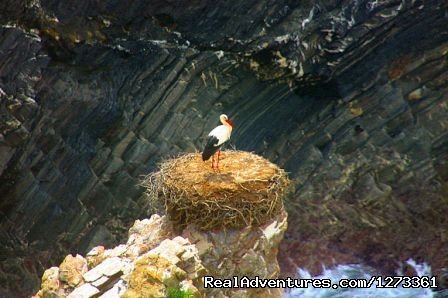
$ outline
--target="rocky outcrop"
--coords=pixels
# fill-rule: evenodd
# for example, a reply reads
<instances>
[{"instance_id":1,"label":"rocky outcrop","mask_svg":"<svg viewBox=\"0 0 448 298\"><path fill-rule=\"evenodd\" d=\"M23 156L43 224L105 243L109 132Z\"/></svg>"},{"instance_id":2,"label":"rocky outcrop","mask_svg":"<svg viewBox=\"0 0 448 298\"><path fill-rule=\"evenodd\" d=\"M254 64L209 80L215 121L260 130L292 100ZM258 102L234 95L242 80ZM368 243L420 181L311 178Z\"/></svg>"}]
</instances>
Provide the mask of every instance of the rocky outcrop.
<instances>
[{"instance_id":1,"label":"rocky outcrop","mask_svg":"<svg viewBox=\"0 0 448 298\"><path fill-rule=\"evenodd\" d=\"M217 279L231 279L235 276L240 277L267 279L278 278L280 274L280 268L277 261L278 246L283 237L287 227L287 217L285 211L260 227L247 227L241 230L233 230L227 231L202 233L190 227L183 231L183 236L195 243L202 261L203 266L207 269L207 275ZM276 288L263 288L231 289L213 288L204 290L208 297L282 297L284 289Z\"/></svg>"},{"instance_id":2,"label":"rocky outcrop","mask_svg":"<svg viewBox=\"0 0 448 298\"><path fill-rule=\"evenodd\" d=\"M139 176L151 172L162 158L181 152L201 149L205 135L215 124L216 116L224 111L236 121L232 142L238 149L259 153L289 171L296 191L288 207L291 216L287 239L280 248L282 270L292 275L298 265L318 272L322 263L361 262L389 273L395 272L398 262L412 258L429 262L437 275L447 265L448 253L446 232L448 159L447 110L447 5L443 0L417 1L318 1L314 3L294 1L195 2L181 5L170 1L96 2L80 0L76 5L61 1L7 1L0 2L0 132L0 296L22 296L35 290L43 269L61 261L68 251L86 252L100 243L114 245L124 238L134 219L147 216Z\"/></svg>"},{"instance_id":3,"label":"rocky outcrop","mask_svg":"<svg viewBox=\"0 0 448 298\"><path fill-rule=\"evenodd\" d=\"M279 245L287 226L287 216L284 212L261 226L236 230L208 232L200 231L191 226L187 227L180 236L176 236L176 232L165 216L154 215L148 220L137 220L130 230L127 243L111 249L96 247L89 252L86 257L68 255L60 265L46 270L42 277L41 288L34 298L48 297L128 297L163 297L182 293L197 297L211 296L216 297L251 297L258 295L273 297L281 297L282 289L238 289L204 288L203 276L211 276L218 278L230 278L237 276L268 278L278 277L280 272L276 257Z\"/></svg>"}]
</instances>

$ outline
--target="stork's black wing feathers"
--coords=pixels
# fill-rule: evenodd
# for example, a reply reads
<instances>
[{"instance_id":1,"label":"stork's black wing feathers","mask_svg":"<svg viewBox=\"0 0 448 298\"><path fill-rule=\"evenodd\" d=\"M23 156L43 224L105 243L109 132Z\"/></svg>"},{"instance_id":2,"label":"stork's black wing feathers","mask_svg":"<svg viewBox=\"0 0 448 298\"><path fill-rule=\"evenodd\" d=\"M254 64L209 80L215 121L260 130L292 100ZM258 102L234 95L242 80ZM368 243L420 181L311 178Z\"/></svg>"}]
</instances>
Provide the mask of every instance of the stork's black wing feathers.
<instances>
[{"instance_id":1,"label":"stork's black wing feathers","mask_svg":"<svg viewBox=\"0 0 448 298\"><path fill-rule=\"evenodd\" d=\"M215 146L217 145L219 141L217 137L213 136L208 136L207 142L204 149L202 153L202 157L203 161L205 161L209 159L212 155L216 153L220 147L221 146Z\"/></svg>"}]
</instances>

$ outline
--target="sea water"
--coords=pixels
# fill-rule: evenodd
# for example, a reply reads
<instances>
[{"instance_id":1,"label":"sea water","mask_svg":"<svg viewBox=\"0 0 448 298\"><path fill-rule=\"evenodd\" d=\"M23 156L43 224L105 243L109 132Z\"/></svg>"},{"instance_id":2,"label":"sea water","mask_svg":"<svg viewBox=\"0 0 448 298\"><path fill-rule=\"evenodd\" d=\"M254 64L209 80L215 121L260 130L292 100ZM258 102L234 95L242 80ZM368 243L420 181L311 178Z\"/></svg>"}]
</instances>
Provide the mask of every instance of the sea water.
<instances>
[{"instance_id":1,"label":"sea water","mask_svg":"<svg viewBox=\"0 0 448 298\"><path fill-rule=\"evenodd\" d=\"M356 288L351 289L345 288L340 288L335 289L329 288L314 288L311 286L307 288L295 288L287 290L285 294L285 298L375 298L436 298L444 296L436 295L436 292L428 288L404 288L400 285L396 288L376 288L374 284L369 288ZM297 278L308 279L312 278L325 279L330 279L333 283L337 283L342 279L365 279L369 280L373 275L377 275L373 269L363 266L355 264L349 264L347 265L339 265L331 269L324 269L322 274L317 276L312 276L307 270L299 269L297 274ZM417 264L414 260L410 259L406 263L414 268L418 276L426 276L431 277L431 268L427 263ZM401 269L398 269L396 275L402 275Z\"/></svg>"}]
</instances>

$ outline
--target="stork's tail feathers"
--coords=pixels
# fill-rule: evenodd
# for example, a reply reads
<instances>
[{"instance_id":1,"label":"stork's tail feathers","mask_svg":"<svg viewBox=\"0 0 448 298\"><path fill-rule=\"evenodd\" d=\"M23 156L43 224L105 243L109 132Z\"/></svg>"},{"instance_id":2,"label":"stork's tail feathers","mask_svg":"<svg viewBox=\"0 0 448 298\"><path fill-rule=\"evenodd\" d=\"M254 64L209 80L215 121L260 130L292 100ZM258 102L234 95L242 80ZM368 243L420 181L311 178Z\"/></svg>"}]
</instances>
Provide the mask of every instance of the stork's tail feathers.
<instances>
[{"instance_id":1,"label":"stork's tail feathers","mask_svg":"<svg viewBox=\"0 0 448 298\"><path fill-rule=\"evenodd\" d=\"M202 153L202 160L204 161L209 160L212 155L214 155L219 148L212 145L213 146L207 146L205 147L203 152Z\"/></svg>"},{"instance_id":2,"label":"stork's tail feathers","mask_svg":"<svg viewBox=\"0 0 448 298\"><path fill-rule=\"evenodd\" d=\"M215 152L207 151L203 150L205 151L202 154L202 160L205 161L210 159L210 158L214 153Z\"/></svg>"},{"instance_id":3,"label":"stork's tail feathers","mask_svg":"<svg viewBox=\"0 0 448 298\"><path fill-rule=\"evenodd\" d=\"M214 136L209 136L208 140L207 138L207 143L202 153L202 157L203 161L209 160L211 156L216 153L220 146L216 146L217 143L218 145L219 140Z\"/></svg>"}]
</instances>

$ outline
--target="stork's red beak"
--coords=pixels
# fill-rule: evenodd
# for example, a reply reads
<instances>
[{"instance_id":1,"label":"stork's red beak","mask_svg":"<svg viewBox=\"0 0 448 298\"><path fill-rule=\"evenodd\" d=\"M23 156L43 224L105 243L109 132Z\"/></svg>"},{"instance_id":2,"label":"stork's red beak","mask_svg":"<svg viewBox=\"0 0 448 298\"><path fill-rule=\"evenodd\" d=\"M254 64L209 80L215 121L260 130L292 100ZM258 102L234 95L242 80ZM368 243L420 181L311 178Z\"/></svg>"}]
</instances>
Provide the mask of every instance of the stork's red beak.
<instances>
[{"instance_id":1,"label":"stork's red beak","mask_svg":"<svg viewBox=\"0 0 448 298\"><path fill-rule=\"evenodd\" d=\"M230 119L228 119L225 121L233 127L234 125L233 121Z\"/></svg>"}]
</instances>

